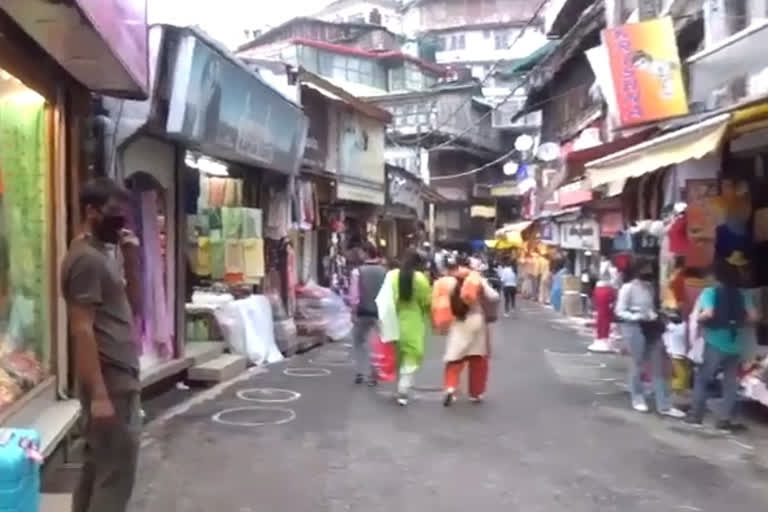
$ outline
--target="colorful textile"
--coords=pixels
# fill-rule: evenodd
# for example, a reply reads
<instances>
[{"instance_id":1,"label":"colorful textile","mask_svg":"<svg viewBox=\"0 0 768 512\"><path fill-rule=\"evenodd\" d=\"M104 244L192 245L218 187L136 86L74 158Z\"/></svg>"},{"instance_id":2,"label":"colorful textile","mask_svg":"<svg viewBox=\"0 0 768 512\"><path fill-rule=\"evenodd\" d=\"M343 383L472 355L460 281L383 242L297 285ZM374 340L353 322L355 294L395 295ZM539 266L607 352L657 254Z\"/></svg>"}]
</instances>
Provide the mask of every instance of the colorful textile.
<instances>
[{"instance_id":1,"label":"colorful textile","mask_svg":"<svg viewBox=\"0 0 768 512\"><path fill-rule=\"evenodd\" d=\"M207 237L199 237L197 241L196 274L199 276L211 276L211 264L210 243L210 239Z\"/></svg>"},{"instance_id":2,"label":"colorful textile","mask_svg":"<svg viewBox=\"0 0 768 512\"><path fill-rule=\"evenodd\" d=\"M235 239L239 239L242 237L243 217L243 209L238 207L223 207L221 211L222 237L229 240Z\"/></svg>"},{"instance_id":3,"label":"colorful textile","mask_svg":"<svg viewBox=\"0 0 768 512\"><path fill-rule=\"evenodd\" d=\"M234 239L227 239L225 242L225 277L228 282L233 283L238 283L244 281L244 247L240 240Z\"/></svg>"},{"instance_id":4,"label":"colorful textile","mask_svg":"<svg viewBox=\"0 0 768 512\"><path fill-rule=\"evenodd\" d=\"M217 240L210 240L209 244L210 248L210 274L212 279L220 281L224 279L226 275L225 252L225 244L224 240L219 239Z\"/></svg>"},{"instance_id":5,"label":"colorful textile","mask_svg":"<svg viewBox=\"0 0 768 512\"><path fill-rule=\"evenodd\" d=\"M242 240L243 248L244 281L248 283L258 283L265 275L264 244L264 239L253 238Z\"/></svg>"},{"instance_id":6,"label":"colorful textile","mask_svg":"<svg viewBox=\"0 0 768 512\"><path fill-rule=\"evenodd\" d=\"M263 238L263 233L262 224L263 220L262 215L262 210L253 208L242 208L242 238L246 239L259 238Z\"/></svg>"}]
</instances>

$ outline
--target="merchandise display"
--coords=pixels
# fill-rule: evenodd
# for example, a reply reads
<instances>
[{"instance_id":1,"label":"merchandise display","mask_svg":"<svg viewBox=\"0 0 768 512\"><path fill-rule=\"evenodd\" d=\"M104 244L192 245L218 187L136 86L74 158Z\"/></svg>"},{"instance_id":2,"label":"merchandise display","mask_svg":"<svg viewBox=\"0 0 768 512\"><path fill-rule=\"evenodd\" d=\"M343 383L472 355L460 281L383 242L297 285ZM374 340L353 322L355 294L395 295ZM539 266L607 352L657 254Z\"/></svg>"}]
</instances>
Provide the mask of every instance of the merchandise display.
<instances>
[{"instance_id":1,"label":"merchandise display","mask_svg":"<svg viewBox=\"0 0 768 512\"><path fill-rule=\"evenodd\" d=\"M50 135L45 100L14 79L3 77L0 81L0 412L43 381L48 376L51 347L50 332L50 296L49 267L52 263L47 242L51 233L46 210L49 206ZM26 101L18 101L19 95L24 95Z\"/></svg>"}]
</instances>

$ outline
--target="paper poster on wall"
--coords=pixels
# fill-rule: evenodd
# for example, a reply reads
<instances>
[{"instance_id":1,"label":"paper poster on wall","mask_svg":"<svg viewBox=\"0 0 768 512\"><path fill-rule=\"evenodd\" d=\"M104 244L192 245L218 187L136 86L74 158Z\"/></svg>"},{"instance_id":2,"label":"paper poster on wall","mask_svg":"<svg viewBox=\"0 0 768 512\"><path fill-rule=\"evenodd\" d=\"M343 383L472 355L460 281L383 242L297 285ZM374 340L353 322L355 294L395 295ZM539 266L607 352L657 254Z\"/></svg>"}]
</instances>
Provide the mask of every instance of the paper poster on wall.
<instances>
[{"instance_id":1,"label":"paper poster on wall","mask_svg":"<svg viewBox=\"0 0 768 512\"><path fill-rule=\"evenodd\" d=\"M603 41L608 51L613 82L621 125L635 125L672 117L688 114L688 105L672 18L664 17L637 23L627 24L604 30L602 34Z\"/></svg>"}]
</instances>

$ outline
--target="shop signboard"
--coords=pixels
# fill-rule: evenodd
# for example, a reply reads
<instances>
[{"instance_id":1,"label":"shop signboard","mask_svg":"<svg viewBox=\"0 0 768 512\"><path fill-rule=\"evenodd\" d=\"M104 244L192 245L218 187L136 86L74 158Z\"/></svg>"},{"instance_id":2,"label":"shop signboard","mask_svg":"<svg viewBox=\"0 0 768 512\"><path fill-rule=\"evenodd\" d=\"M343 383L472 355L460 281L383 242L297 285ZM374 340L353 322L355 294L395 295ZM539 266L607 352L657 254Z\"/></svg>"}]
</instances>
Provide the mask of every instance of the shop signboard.
<instances>
[{"instance_id":1,"label":"shop signboard","mask_svg":"<svg viewBox=\"0 0 768 512\"><path fill-rule=\"evenodd\" d=\"M595 251L599 250L600 244L599 227L596 221L591 219L578 220L580 221L566 222L560 224L560 246L565 249L591 250Z\"/></svg>"},{"instance_id":2,"label":"shop signboard","mask_svg":"<svg viewBox=\"0 0 768 512\"><path fill-rule=\"evenodd\" d=\"M342 199L375 204L383 204L385 176L384 144L384 123L359 114L353 111L344 111L340 113L339 156L339 174L338 181L345 183L344 189L349 191L362 188L369 189L365 193L361 189L354 193L355 198L346 197L340 186L337 190L338 199ZM377 201L361 199L375 196Z\"/></svg>"},{"instance_id":3,"label":"shop signboard","mask_svg":"<svg viewBox=\"0 0 768 512\"><path fill-rule=\"evenodd\" d=\"M640 124L688 114L688 105L673 23L669 16L636 23L622 25L604 30L602 34L603 41L608 51L611 71L621 124L625 126Z\"/></svg>"},{"instance_id":4,"label":"shop signboard","mask_svg":"<svg viewBox=\"0 0 768 512\"><path fill-rule=\"evenodd\" d=\"M173 77L171 98L166 127L168 134L182 139L198 147L202 151L212 156L267 168L288 174L296 172L304 150L307 128L307 119L302 110L268 85L258 76L199 37L191 33L180 41Z\"/></svg>"},{"instance_id":5,"label":"shop signboard","mask_svg":"<svg viewBox=\"0 0 768 512\"><path fill-rule=\"evenodd\" d=\"M560 245L560 231L557 224L551 221L544 221L539 224L539 237L540 241L548 244L555 245Z\"/></svg>"}]
</instances>

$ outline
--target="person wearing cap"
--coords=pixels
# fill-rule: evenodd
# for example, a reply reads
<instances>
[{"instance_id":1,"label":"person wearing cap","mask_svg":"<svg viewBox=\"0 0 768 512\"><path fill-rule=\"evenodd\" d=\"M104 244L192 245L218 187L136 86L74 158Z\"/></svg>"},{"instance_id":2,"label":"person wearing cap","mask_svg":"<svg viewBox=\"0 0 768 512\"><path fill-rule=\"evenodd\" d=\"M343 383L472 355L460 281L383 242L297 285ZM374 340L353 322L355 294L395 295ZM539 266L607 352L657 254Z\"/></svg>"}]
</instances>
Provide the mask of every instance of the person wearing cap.
<instances>
[{"instance_id":1,"label":"person wearing cap","mask_svg":"<svg viewBox=\"0 0 768 512\"><path fill-rule=\"evenodd\" d=\"M670 405L669 397L665 375L665 354L659 326L652 281L654 276L653 268L649 263L640 261L634 264L627 281L620 289L615 307L615 315L621 322L622 337L631 357L629 381L632 409L644 413L649 411L645 398L642 377L644 369L650 362L657 412L662 415L682 419L686 414Z\"/></svg>"}]
</instances>

